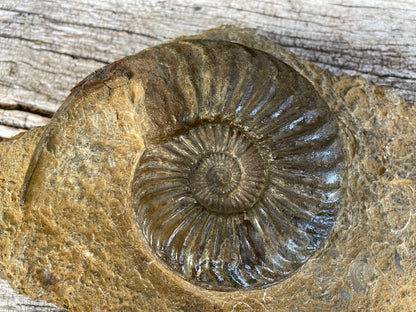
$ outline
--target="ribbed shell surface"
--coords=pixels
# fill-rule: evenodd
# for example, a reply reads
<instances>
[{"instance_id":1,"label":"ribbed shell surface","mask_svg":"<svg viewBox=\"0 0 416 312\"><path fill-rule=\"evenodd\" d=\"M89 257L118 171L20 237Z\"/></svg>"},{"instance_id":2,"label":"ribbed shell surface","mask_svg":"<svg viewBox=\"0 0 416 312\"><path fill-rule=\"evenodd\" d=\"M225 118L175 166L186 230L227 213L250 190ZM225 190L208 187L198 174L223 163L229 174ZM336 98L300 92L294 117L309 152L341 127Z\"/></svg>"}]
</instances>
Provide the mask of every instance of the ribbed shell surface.
<instances>
[{"instance_id":1,"label":"ribbed shell surface","mask_svg":"<svg viewBox=\"0 0 416 312\"><path fill-rule=\"evenodd\" d=\"M314 254L330 233L341 205L345 186L345 160L342 137L336 118L308 81L291 68L266 53L237 44L218 41L193 40L167 44L148 50L156 64L148 76L143 107L150 119L144 134L146 147L137 164L132 185L133 206L139 230L150 249L164 265L192 283L211 289L224 291L261 288L277 283L293 274Z\"/></svg>"}]
</instances>

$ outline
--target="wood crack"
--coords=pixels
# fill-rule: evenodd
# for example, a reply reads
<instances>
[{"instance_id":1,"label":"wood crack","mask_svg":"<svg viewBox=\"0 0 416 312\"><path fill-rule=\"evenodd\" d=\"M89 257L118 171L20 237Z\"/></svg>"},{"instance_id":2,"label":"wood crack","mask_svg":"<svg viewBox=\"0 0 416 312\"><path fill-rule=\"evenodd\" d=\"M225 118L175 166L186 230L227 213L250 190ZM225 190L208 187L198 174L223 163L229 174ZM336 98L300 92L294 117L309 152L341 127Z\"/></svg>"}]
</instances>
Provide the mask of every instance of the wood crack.
<instances>
[{"instance_id":1,"label":"wood crack","mask_svg":"<svg viewBox=\"0 0 416 312\"><path fill-rule=\"evenodd\" d=\"M69 25L82 27L86 27L94 29L106 30L107 31L122 32L127 34L140 36L155 40L160 40L160 38L147 34L124 29L120 29L108 27L93 25L94 24L78 23L68 21L64 21L52 18L44 14L39 13L20 10L10 9L4 8L0 8L0 10L22 14L37 16L41 18L56 24L61 25Z\"/></svg>"},{"instance_id":2,"label":"wood crack","mask_svg":"<svg viewBox=\"0 0 416 312\"><path fill-rule=\"evenodd\" d=\"M110 63L108 61L97 58L73 54L56 50L43 48L33 48L34 50L48 52L50 53L62 55L70 57L74 59L80 59L88 61L94 61L105 65ZM6 38L9 39L15 39L28 42L35 43L42 43L46 45L48 43L37 40L27 38L19 36L11 35L4 33L0 33L0 37Z\"/></svg>"},{"instance_id":3,"label":"wood crack","mask_svg":"<svg viewBox=\"0 0 416 312\"><path fill-rule=\"evenodd\" d=\"M5 110L17 110L34 114L44 117L51 118L54 114L54 112L43 110L37 107L32 104L26 103L16 104L4 103L0 102L0 109Z\"/></svg>"}]
</instances>

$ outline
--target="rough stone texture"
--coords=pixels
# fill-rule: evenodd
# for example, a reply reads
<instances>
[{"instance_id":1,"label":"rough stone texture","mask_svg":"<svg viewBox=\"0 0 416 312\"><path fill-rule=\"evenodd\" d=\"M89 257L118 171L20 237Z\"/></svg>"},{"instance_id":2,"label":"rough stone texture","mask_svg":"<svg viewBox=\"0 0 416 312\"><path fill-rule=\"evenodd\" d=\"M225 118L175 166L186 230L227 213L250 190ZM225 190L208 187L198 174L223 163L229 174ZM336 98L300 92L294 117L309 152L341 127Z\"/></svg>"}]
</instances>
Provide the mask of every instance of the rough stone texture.
<instances>
[{"instance_id":1,"label":"rough stone texture","mask_svg":"<svg viewBox=\"0 0 416 312\"><path fill-rule=\"evenodd\" d=\"M2 201L0 224L1 270L6 274L14 288L31 297L45 299L72 311L216 311L280 311L337 310L412 311L416 303L416 283L414 273L416 260L414 211L415 203L415 174L416 111L414 106L394 94L390 89L373 86L360 77L336 77L248 30L225 29L212 31L198 37L230 40L261 49L286 62L310 81L335 113L345 133L349 161L347 194L344 207L326 244L292 277L274 286L255 291L216 292L203 289L185 282L160 264L144 245L135 226L130 200L130 179L137 152L143 144L133 132L142 127L129 104L141 100L144 94L144 78L138 73L133 80L113 67L89 77L85 82L78 85L53 120L44 137L53 143L40 142L37 167L31 167L32 174L24 206L20 206L21 188L30 157L44 128L29 132L15 139L1 143L0 189ZM99 150L97 159L82 159L86 155L91 155L91 144L85 140L87 132L95 134L94 148ZM67 179L67 173L73 170L90 172L89 179L77 180L77 175ZM52 177L43 168L55 167L62 172ZM50 138L49 134L58 127L67 127L60 135ZM66 158L73 163L82 160L79 168L65 167ZM76 110L84 103L90 103L89 112ZM79 138L76 146L66 143L73 135ZM109 110L118 113L118 122L110 118ZM124 67L128 58L117 64ZM130 143L119 145L121 139ZM146 67L151 64L134 64Z\"/></svg>"}]
</instances>

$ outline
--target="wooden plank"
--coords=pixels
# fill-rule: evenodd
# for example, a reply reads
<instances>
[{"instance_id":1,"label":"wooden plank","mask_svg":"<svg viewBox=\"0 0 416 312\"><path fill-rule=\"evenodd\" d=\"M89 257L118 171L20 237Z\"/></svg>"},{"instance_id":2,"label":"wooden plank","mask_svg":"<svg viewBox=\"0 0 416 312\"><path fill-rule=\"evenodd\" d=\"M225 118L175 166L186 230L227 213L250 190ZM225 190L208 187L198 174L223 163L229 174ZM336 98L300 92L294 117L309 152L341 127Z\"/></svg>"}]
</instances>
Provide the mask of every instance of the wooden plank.
<instances>
[{"instance_id":1,"label":"wooden plank","mask_svg":"<svg viewBox=\"0 0 416 312\"><path fill-rule=\"evenodd\" d=\"M0 109L0 124L16 128L26 129L30 129L34 127L39 126L45 125L49 122L50 118L44 117L37 114L19 110L13 110L15 109L8 110Z\"/></svg>"},{"instance_id":2,"label":"wooden plank","mask_svg":"<svg viewBox=\"0 0 416 312\"><path fill-rule=\"evenodd\" d=\"M64 312L67 310L60 309L53 305L44 301L38 300L33 300L25 296L19 295L13 292L13 291L6 281L0 279L0 312L10 312L14 311L25 312Z\"/></svg>"},{"instance_id":3,"label":"wooden plank","mask_svg":"<svg viewBox=\"0 0 416 312\"><path fill-rule=\"evenodd\" d=\"M184 0L170 1L164 0L134 1L104 0L100 1L88 0L61 1L55 0L34 1L16 0L2 0L0 6L0 117L0 137L9 137L32 126L45 124L63 101L73 86L91 72L122 57L181 35L190 35L225 24L255 28L262 34L301 56L338 75L362 75L375 84L391 86L401 95L411 102L416 102L416 55L413 50L416 45L416 2L412 0L335 0L331 1L279 0L274 1L202 0L198 1ZM5 281L0 281L0 311L59 311L41 303L36 303L14 293Z\"/></svg>"},{"instance_id":4,"label":"wooden plank","mask_svg":"<svg viewBox=\"0 0 416 312\"><path fill-rule=\"evenodd\" d=\"M10 138L26 130L22 129L16 128L0 124L0 132L2 135L2 137L0 137L0 141L4 140L2 139Z\"/></svg>"}]
</instances>

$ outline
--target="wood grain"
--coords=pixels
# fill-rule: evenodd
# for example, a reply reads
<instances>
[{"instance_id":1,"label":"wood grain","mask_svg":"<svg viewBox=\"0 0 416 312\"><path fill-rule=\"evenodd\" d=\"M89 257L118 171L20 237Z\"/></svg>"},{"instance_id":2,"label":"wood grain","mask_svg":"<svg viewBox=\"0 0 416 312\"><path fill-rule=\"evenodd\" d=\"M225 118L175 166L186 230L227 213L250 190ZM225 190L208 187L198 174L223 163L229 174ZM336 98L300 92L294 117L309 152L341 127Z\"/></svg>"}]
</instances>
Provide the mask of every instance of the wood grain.
<instances>
[{"instance_id":1,"label":"wood grain","mask_svg":"<svg viewBox=\"0 0 416 312\"><path fill-rule=\"evenodd\" d=\"M65 312L66 310L60 309L53 305L40 300L34 300L22 295L17 294L12 291L10 287L5 280L0 280L0 312L10 312L14 311L25 312Z\"/></svg>"},{"instance_id":2,"label":"wood grain","mask_svg":"<svg viewBox=\"0 0 416 312\"><path fill-rule=\"evenodd\" d=\"M74 85L91 72L126 55L133 54L143 49L181 35L190 35L225 24L255 28L262 34L301 56L338 75L362 75L373 83L392 87L402 96L412 102L416 102L416 55L413 50L416 45L416 2L412 0L391 1L387 0L336 0L330 1L281 0L273 1L204 0L196 2L188 0L168 1L163 0L137 1L129 0L125 1L109 0L98 1L88 0L61 1L55 0L43 1L3 0L0 4L0 138L10 137L33 126L46 124ZM59 311L45 304L29 300L12 292L5 282L0 281L0 311Z\"/></svg>"}]
</instances>

